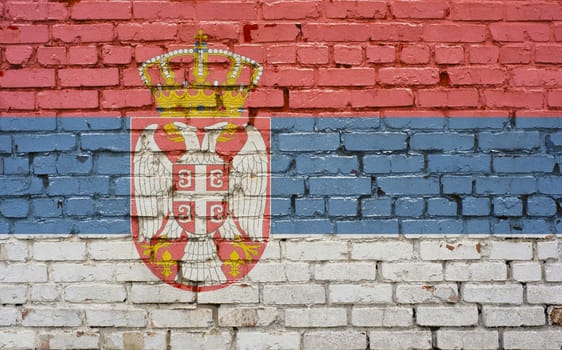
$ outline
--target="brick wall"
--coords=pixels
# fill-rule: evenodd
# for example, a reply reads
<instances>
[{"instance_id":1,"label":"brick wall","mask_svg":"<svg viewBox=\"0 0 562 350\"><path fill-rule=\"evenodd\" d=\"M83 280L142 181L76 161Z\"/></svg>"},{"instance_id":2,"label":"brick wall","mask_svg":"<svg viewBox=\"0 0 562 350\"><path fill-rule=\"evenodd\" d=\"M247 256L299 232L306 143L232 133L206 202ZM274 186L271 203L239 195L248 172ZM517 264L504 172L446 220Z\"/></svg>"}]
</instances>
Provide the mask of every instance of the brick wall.
<instances>
[{"instance_id":1,"label":"brick wall","mask_svg":"<svg viewBox=\"0 0 562 350\"><path fill-rule=\"evenodd\" d=\"M0 3L0 218L0 348L186 349L186 345L206 349L379 349L418 348L515 349L560 348L562 344L562 210L562 117L562 1L319 1L282 2L198 1L99 1L47 2L7 1ZM140 259L130 236L130 121L132 117L158 115L151 94L137 74L143 61L171 50L193 47L194 36L201 27L209 37L209 47L229 50L254 59L264 67L262 80L247 102L249 117L271 120L271 238L260 261L243 280L227 288L199 293L172 288L155 277Z\"/></svg>"}]
</instances>

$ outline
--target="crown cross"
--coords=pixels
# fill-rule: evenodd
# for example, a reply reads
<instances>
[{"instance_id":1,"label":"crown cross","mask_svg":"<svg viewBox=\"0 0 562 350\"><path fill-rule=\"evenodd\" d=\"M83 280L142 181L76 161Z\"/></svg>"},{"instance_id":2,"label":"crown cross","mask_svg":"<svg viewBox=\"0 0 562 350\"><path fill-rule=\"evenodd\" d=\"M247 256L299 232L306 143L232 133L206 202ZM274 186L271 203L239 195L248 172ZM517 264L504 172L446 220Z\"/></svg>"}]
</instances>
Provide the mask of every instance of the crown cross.
<instances>
[{"instance_id":1,"label":"crown cross","mask_svg":"<svg viewBox=\"0 0 562 350\"><path fill-rule=\"evenodd\" d=\"M203 31L199 29L198 34L194 36L195 44L193 48L176 50L152 58L143 63L139 70L140 76L146 86L150 88L157 105L157 109L163 117L239 117L244 110L244 104L250 92L258 83L263 72L263 67L254 60L224 49L209 49L206 42L207 38ZM230 62L230 67L223 81L214 81L212 85L208 80L209 72L209 56L218 56ZM170 60L183 57L192 57L191 75L186 72L190 67L174 62L174 67L180 65L180 69L171 69ZM250 68L249 83L239 82L244 68ZM177 77L187 77L192 76L192 80L177 81ZM158 68L159 77L153 77L154 67ZM162 81L165 83L152 84L153 80Z\"/></svg>"}]
</instances>

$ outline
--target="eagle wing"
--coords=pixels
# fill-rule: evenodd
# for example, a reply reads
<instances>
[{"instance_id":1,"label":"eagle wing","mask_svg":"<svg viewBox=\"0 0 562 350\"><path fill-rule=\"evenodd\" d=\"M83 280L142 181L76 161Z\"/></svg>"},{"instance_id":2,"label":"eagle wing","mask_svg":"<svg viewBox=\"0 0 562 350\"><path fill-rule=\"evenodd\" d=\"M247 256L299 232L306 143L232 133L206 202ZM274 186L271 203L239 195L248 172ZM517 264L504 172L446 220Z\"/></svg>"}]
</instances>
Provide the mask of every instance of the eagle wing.
<instances>
[{"instance_id":1,"label":"eagle wing","mask_svg":"<svg viewBox=\"0 0 562 350\"><path fill-rule=\"evenodd\" d=\"M266 200L268 179L268 159L265 143L260 133L252 125L246 128L248 138L245 144L237 155L233 158L232 162L230 178L231 180L230 185L232 211L239 224L241 229L248 235L250 239L258 241L263 240L263 228L266 204Z\"/></svg>"}]
</instances>

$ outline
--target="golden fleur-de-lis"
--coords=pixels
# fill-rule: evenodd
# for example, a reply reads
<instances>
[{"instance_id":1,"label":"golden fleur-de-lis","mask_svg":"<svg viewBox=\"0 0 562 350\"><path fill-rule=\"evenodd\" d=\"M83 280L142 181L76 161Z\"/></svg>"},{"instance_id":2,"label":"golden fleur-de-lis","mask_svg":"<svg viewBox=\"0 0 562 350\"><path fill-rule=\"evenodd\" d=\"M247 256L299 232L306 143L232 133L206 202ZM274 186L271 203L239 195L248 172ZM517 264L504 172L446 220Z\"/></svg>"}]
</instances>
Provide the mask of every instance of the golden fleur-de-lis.
<instances>
[{"instance_id":1,"label":"golden fleur-de-lis","mask_svg":"<svg viewBox=\"0 0 562 350\"><path fill-rule=\"evenodd\" d=\"M235 251L233 251L230 255L230 259L224 262L224 265L229 266L230 268L229 274L233 277L237 277L240 273L239 268L240 266L245 264L245 262L241 260L239 254Z\"/></svg>"},{"instance_id":2,"label":"golden fleur-de-lis","mask_svg":"<svg viewBox=\"0 0 562 350\"><path fill-rule=\"evenodd\" d=\"M171 253L167 250L162 254L162 260L158 261L156 265L162 268L162 273L165 277L169 277L172 273L171 268L175 263L172 259L172 257Z\"/></svg>"}]
</instances>

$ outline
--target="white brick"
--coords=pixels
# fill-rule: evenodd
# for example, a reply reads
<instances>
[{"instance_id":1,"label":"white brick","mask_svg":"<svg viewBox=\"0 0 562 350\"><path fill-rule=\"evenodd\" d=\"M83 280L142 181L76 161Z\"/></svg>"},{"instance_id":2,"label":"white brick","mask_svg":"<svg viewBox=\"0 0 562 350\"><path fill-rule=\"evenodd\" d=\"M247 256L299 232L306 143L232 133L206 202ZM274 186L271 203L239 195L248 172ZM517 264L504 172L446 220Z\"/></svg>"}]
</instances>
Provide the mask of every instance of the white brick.
<instances>
[{"instance_id":1,"label":"white brick","mask_svg":"<svg viewBox=\"0 0 562 350\"><path fill-rule=\"evenodd\" d=\"M55 308L37 308L33 309L25 309L22 313L22 326L39 327L73 327L82 325L80 314L78 310Z\"/></svg>"},{"instance_id":2,"label":"white brick","mask_svg":"<svg viewBox=\"0 0 562 350\"><path fill-rule=\"evenodd\" d=\"M112 308L110 309L86 309L86 315L87 325L91 327L146 327L146 311L139 309L116 309Z\"/></svg>"},{"instance_id":3,"label":"white brick","mask_svg":"<svg viewBox=\"0 0 562 350\"><path fill-rule=\"evenodd\" d=\"M292 282L305 282L311 280L311 268L309 263L302 263L296 262L292 263L288 262L285 262L285 270L287 281Z\"/></svg>"},{"instance_id":4,"label":"white brick","mask_svg":"<svg viewBox=\"0 0 562 350\"><path fill-rule=\"evenodd\" d=\"M422 303L455 303L459 301L459 297L458 286L455 284L436 284L432 285L424 284L399 284L396 288L396 301L399 303L413 304Z\"/></svg>"},{"instance_id":5,"label":"white brick","mask_svg":"<svg viewBox=\"0 0 562 350\"><path fill-rule=\"evenodd\" d=\"M71 242L64 240L60 241L52 242L34 242L33 247L33 259L40 261L55 261L78 260L85 260L86 256L86 242Z\"/></svg>"},{"instance_id":6,"label":"white brick","mask_svg":"<svg viewBox=\"0 0 562 350\"><path fill-rule=\"evenodd\" d=\"M9 240L11 241L2 242L0 245L0 261L21 261L19 262L27 261L29 253L28 242L24 240Z\"/></svg>"},{"instance_id":7,"label":"white brick","mask_svg":"<svg viewBox=\"0 0 562 350\"><path fill-rule=\"evenodd\" d=\"M144 350L157 350L166 349L167 346L166 333L157 333L153 331L147 332L130 331L128 332L120 332L105 334L103 342L108 349L117 350L141 349Z\"/></svg>"},{"instance_id":8,"label":"white brick","mask_svg":"<svg viewBox=\"0 0 562 350\"><path fill-rule=\"evenodd\" d=\"M413 245L410 241L394 242L390 242L352 242L351 254L352 260L369 260L388 261L407 260L412 258L413 254Z\"/></svg>"},{"instance_id":9,"label":"white brick","mask_svg":"<svg viewBox=\"0 0 562 350\"><path fill-rule=\"evenodd\" d=\"M278 316L278 312L276 308L270 307L243 307L221 306L218 310L218 325L224 327L263 327L268 326L275 322Z\"/></svg>"},{"instance_id":10,"label":"white brick","mask_svg":"<svg viewBox=\"0 0 562 350\"><path fill-rule=\"evenodd\" d=\"M491 285L479 284L465 284L462 293L463 300L469 302L485 303L489 304L491 303L520 304L523 302L523 289L522 285L518 284Z\"/></svg>"},{"instance_id":11,"label":"white brick","mask_svg":"<svg viewBox=\"0 0 562 350\"><path fill-rule=\"evenodd\" d=\"M413 330L411 331L372 331L369 333L370 349L375 350L386 350L391 349L395 350L422 349L432 349L432 336L431 331L419 331Z\"/></svg>"},{"instance_id":12,"label":"white brick","mask_svg":"<svg viewBox=\"0 0 562 350\"><path fill-rule=\"evenodd\" d=\"M545 325L545 314L543 306L529 306L507 307L489 306L485 305L482 309L483 320L486 327L510 327L533 326Z\"/></svg>"},{"instance_id":13,"label":"white brick","mask_svg":"<svg viewBox=\"0 0 562 350\"><path fill-rule=\"evenodd\" d=\"M490 259L513 260L532 260L533 254L532 243L528 242L514 242L498 241L494 241L490 243L491 247L490 252Z\"/></svg>"},{"instance_id":14,"label":"white brick","mask_svg":"<svg viewBox=\"0 0 562 350\"><path fill-rule=\"evenodd\" d=\"M82 263L53 263L51 268L52 274L52 280L56 282L83 282L106 281L112 281L115 268L113 264L100 264L86 265Z\"/></svg>"},{"instance_id":15,"label":"white brick","mask_svg":"<svg viewBox=\"0 0 562 350\"><path fill-rule=\"evenodd\" d=\"M542 271L540 263L530 262L518 262L512 264L512 270L513 280L521 282L527 282L540 281L542 276Z\"/></svg>"},{"instance_id":16,"label":"white brick","mask_svg":"<svg viewBox=\"0 0 562 350\"><path fill-rule=\"evenodd\" d=\"M65 332L53 331L40 336L48 339L49 349L92 349L99 348L99 342L100 336L98 333L90 331L85 331Z\"/></svg>"},{"instance_id":17,"label":"white brick","mask_svg":"<svg viewBox=\"0 0 562 350\"><path fill-rule=\"evenodd\" d=\"M392 284L345 284L337 285L335 284L328 287L329 293L329 301L332 303L357 304L386 303L392 303Z\"/></svg>"},{"instance_id":18,"label":"white brick","mask_svg":"<svg viewBox=\"0 0 562 350\"><path fill-rule=\"evenodd\" d=\"M11 326L15 325L18 319L19 314L18 310L14 307L10 306L0 306L0 326Z\"/></svg>"},{"instance_id":19,"label":"white brick","mask_svg":"<svg viewBox=\"0 0 562 350\"><path fill-rule=\"evenodd\" d=\"M347 323L347 310L344 308L335 308L323 307L321 308L297 308L299 309L291 308L285 309L285 326L290 327L330 327L345 326Z\"/></svg>"},{"instance_id":20,"label":"white brick","mask_svg":"<svg viewBox=\"0 0 562 350\"><path fill-rule=\"evenodd\" d=\"M317 280L340 281L362 281L360 280L373 281L376 279L376 263L346 262L335 262L333 263L322 263L314 266L314 278Z\"/></svg>"},{"instance_id":21,"label":"white brick","mask_svg":"<svg viewBox=\"0 0 562 350\"><path fill-rule=\"evenodd\" d=\"M540 260L554 259L558 259L560 258L559 253L559 242L557 241L547 241L543 242L537 242L537 258Z\"/></svg>"},{"instance_id":22,"label":"white brick","mask_svg":"<svg viewBox=\"0 0 562 350\"><path fill-rule=\"evenodd\" d=\"M77 303L88 302L108 303L115 302L123 302L126 298L126 292L124 286L120 285L98 284L80 284L78 285L70 285L65 288L64 293L66 301Z\"/></svg>"},{"instance_id":23,"label":"white brick","mask_svg":"<svg viewBox=\"0 0 562 350\"><path fill-rule=\"evenodd\" d=\"M423 260L460 260L479 259L481 258L480 247L480 243L472 241L465 241L450 243L443 241L420 241L420 255Z\"/></svg>"},{"instance_id":24,"label":"white brick","mask_svg":"<svg viewBox=\"0 0 562 350\"><path fill-rule=\"evenodd\" d=\"M36 339L35 332L30 330L18 329L0 329L0 349L28 349L36 347L35 341Z\"/></svg>"},{"instance_id":25,"label":"white brick","mask_svg":"<svg viewBox=\"0 0 562 350\"><path fill-rule=\"evenodd\" d=\"M192 303L195 299L195 293L176 288L166 284L149 285L139 284L133 284L131 288L129 296L131 301L134 303Z\"/></svg>"},{"instance_id":26,"label":"white brick","mask_svg":"<svg viewBox=\"0 0 562 350\"><path fill-rule=\"evenodd\" d=\"M387 263L383 263L381 268L382 272L382 276L385 280L394 281L401 281L412 282L421 281L419 282L428 281L439 281L443 280L443 269L441 263Z\"/></svg>"},{"instance_id":27,"label":"white brick","mask_svg":"<svg viewBox=\"0 0 562 350\"><path fill-rule=\"evenodd\" d=\"M131 262L119 261L114 264L114 270L115 280L119 282L160 282L159 278L155 276L143 262Z\"/></svg>"},{"instance_id":28,"label":"white brick","mask_svg":"<svg viewBox=\"0 0 562 350\"><path fill-rule=\"evenodd\" d=\"M545 280L549 282L561 282L562 280L562 263L548 263L546 264L545 265Z\"/></svg>"},{"instance_id":29,"label":"white brick","mask_svg":"<svg viewBox=\"0 0 562 350\"><path fill-rule=\"evenodd\" d=\"M300 349L300 334L297 332L292 332L282 331L276 332L268 331L270 332L262 331L238 331L235 345L235 349L240 350L290 349Z\"/></svg>"},{"instance_id":30,"label":"white brick","mask_svg":"<svg viewBox=\"0 0 562 350\"><path fill-rule=\"evenodd\" d=\"M497 331L477 330L438 330L436 333L436 344L439 349L464 349L468 350L470 349L474 350L497 349L499 346L499 335Z\"/></svg>"},{"instance_id":31,"label":"white brick","mask_svg":"<svg viewBox=\"0 0 562 350\"><path fill-rule=\"evenodd\" d=\"M186 345L189 344L189 350L208 350L231 349L232 337L229 332L217 330L213 330L206 333L189 333L172 331L170 342L171 350L182 350L186 349Z\"/></svg>"},{"instance_id":32,"label":"white brick","mask_svg":"<svg viewBox=\"0 0 562 350\"><path fill-rule=\"evenodd\" d=\"M282 285L278 286L274 285L265 285L263 288L263 300L264 304L314 304L325 303L326 299L325 290L324 286L309 284L303 285Z\"/></svg>"},{"instance_id":33,"label":"white brick","mask_svg":"<svg viewBox=\"0 0 562 350\"><path fill-rule=\"evenodd\" d=\"M198 309L187 309L169 310L171 309L153 310L150 314L150 320L154 328L172 328L195 327L203 328L213 326L213 315L211 309L200 308Z\"/></svg>"},{"instance_id":34,"label":"white brick","mask_svg":"<svg viewBox=\"0 0 562 350\"><path fill-rule=\"evenodd\" d=\"M89 243L88 248L90 258L97 260L138 260L140 257L132 239L125 241L118 241L110 239L105 239L101 240L93 241Z\"/></svg>"},{"instance_id":35,"label":"white brick","mask_svg":"<svg viewBox=\"0 0 562 350\"><path fill-rule=\"evenodd\" d=\"M280 244L279 240L270 237L270 241L267 244L265 249L261 257L260 261L275 260L279 260L281 257L281 251Z\"/></svg>"},{"instance_id":36,"label":"white brick","mask_svg":"<svg viewBox=\"0 0 562 350\"><path fill-rule=\"evenodd\" d=\"M305 332L303 339L303 345L304 349L335 349L358 350L366 349L367 345L367 337L365 332L350 330L346 330L344 331L317 331Z\"/></svg>"},{"instance_id":37,"label":"white brick","mask_svg":"<svg viewBox=\"0 0 562 350\"><path fill-rule=\"evenodd\" d=\"M347 258L347 243L345 240L333 241L328 241L323 240L319 241L309 241L305 242L301 241L290 241L286 242L286 258L290 260L319 261L317 260L342 260Z\"/></svg>"},{"instance_id":38,"label":"white brick","mask_svg":"<svg viewBox=\"0 0 562 350\"><path fill-rule=\"evenodd\" d=\"M533 304L562 304L562 285L527 285L527 299L528 303Z\"/></svg>"},{"instance_id":39,"label":"white brick","mask_svg":"<svg viewBox=\"0 0 562 350\"><path fill-rule=\"evenodd\" d=\"M353 326L364 327L410 327L413 323L413 309L405 307L394 307L354 307L352 310L352 318L351 323Z\"/></svg>"},{"instance_id":40,"label":"white brick","mask_svg":"<svg viewBox=\"0 0 562 350\"><path fill-rule=\"evenodd\" d=\"M268 262L259 262L248 275L248 280L256 282L284 282L282 281L300 282L309 281L311 276L309 263L290 263Z\"/></svg>"},{"instance_id":41,"label":"white brick","mask_svg":"<svg viewBox=\"0 0 562 350\"><path fill-rule=\"evenodd\" d=\"M24 304L27 300L27 286L23 285L2 285L0 288L0 304Z\"/></svg>"},{"instance_id":42,"label":"white brick","mask_svg":"<svg viewBox=\"0 0 562 350\"><path fill-rule=\"evenodd\" d=\"M31 300L35 302L46 302L55 301L59 299L60 295L59 286L52 284L35 284L31 286Z\"/></svg>"},{"instance_id":43,"label":"white brick","mask_svg":"<svg viewBox=\"0 0 562 350\"><path fill-rule=\"evenodd\" d=\"M418 306L416 314L418 324L424 326L470 326L478 324L478 310L476 305L458 305L456 306Z\"/></svg>"},{"instance_id":44,"label":"white brick","mask_svg":"<svg viewBox=\"0 0 562 350\"><path fill-rule=\"evenodd\" d=\"M542 349L558 349L562 348L562 332L558 329L551 330L506 330L503 335L503 344L505 349L527 349L531 350Z\"/></svg>"},{"instance_id":45,"label":"white brick","mask_svg":"<svg viewBox=\"0 0 562 350\"><path fill-rule=\"evenodd\" d=\"M233 285L220 289L212 291L207 291L203 293L199 293L197 299L198 303L205 304L228 304L251 303L255 303L259 302L259 291L258 287L246 284L241 284L239 285Z\"/></svg>"},{"instance_id":46,"label":"white brick","mask_svg":"<svg viewBox=\"0 0 562 350\"><path fill-rule=\"evenodd\" d=\"M472 281L476 282L495 281L505 281L507 278L507 265L503 262L475 262L471 263L457 262L447 263L445 267L445 280L450 281Z\"/></svg>"},{"instance_id":47,"label":"white brick","mask_svg":"<svg viewBox=\"0 0 562 350\"><path fill-rule=\"evenodd\" d=\"M0 265L0 282L20 282L24 283L31 282L47 282L47 265L35 263L36 264L23 264L15 263L17 264Z\"/></svg>"}]
</instances>

